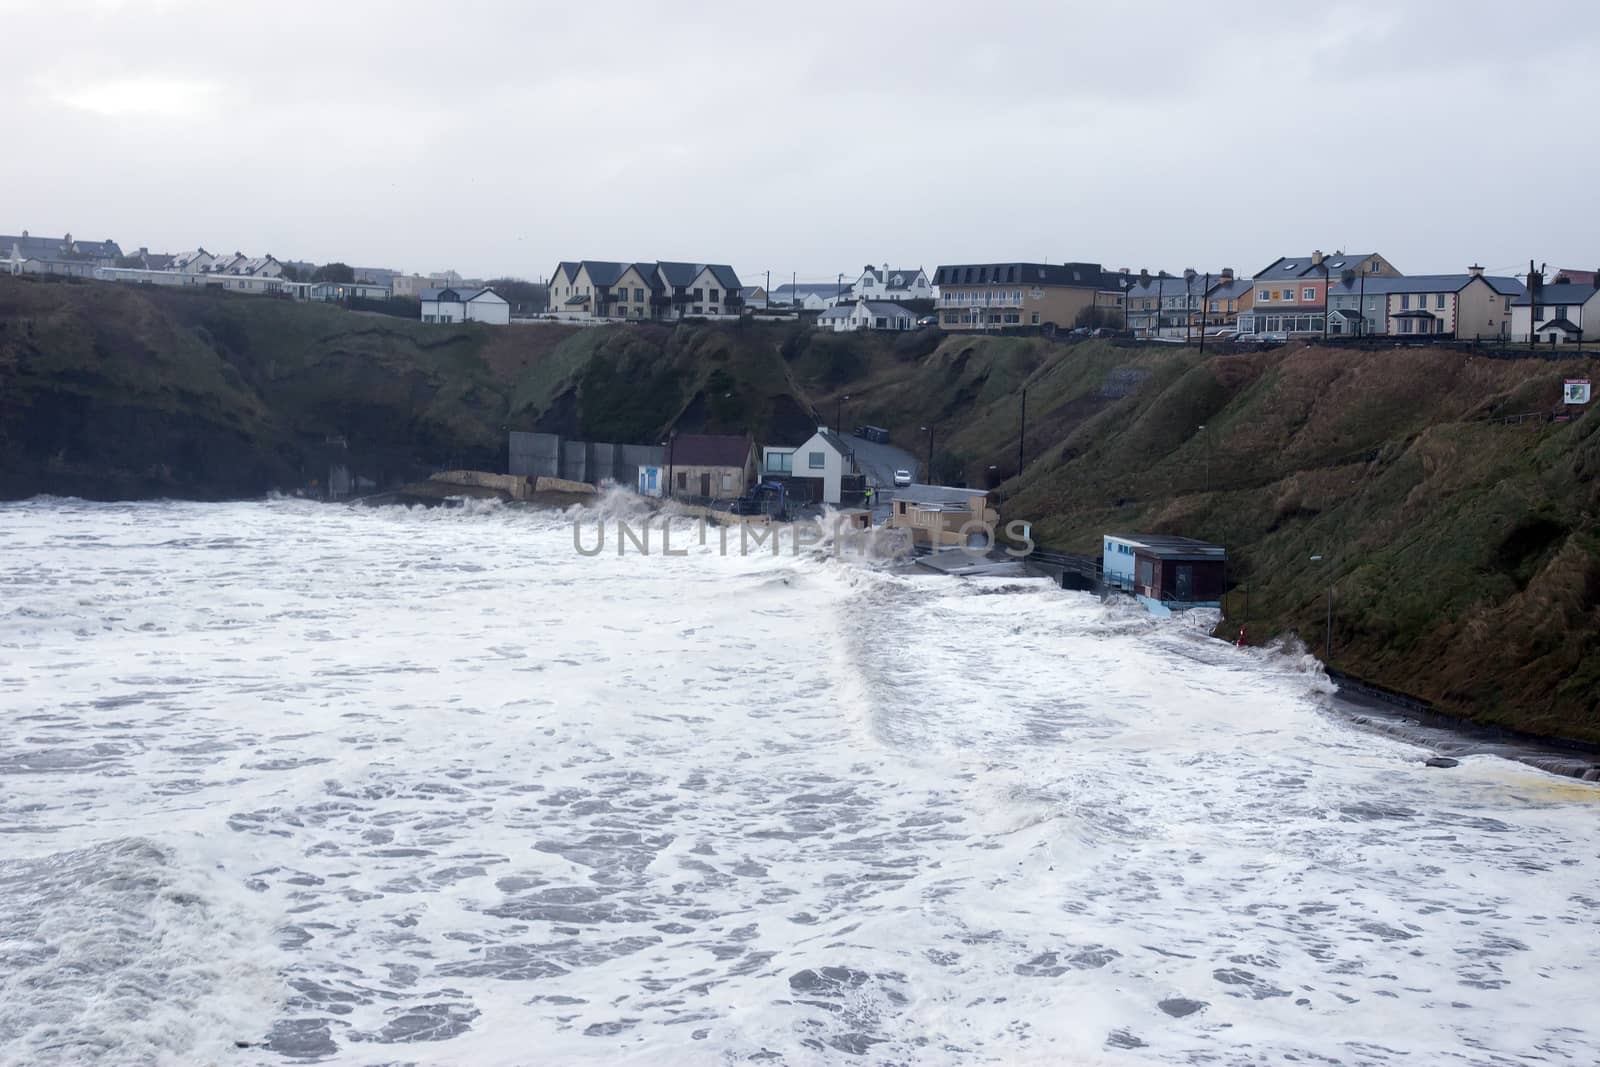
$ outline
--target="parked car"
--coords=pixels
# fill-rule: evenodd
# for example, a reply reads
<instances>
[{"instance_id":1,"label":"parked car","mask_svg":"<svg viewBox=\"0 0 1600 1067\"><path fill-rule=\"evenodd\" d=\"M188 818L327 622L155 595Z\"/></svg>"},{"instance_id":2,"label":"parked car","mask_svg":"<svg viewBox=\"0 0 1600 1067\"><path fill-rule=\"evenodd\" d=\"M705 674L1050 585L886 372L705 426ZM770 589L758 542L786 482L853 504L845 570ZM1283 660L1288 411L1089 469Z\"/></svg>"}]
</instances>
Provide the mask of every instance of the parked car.
<instances>
[{"instance_id":1,"label":"parked car","mask_svg":"<svg viewBox=\"0 0 1600 1067\"><path fill-rule=\"evenodd\" d=\"M855 436L876 443L888 443L890 435L887 429L869 425L863 425L856 428L854 432Z\"/></svg>"},{"instance_id":2,"label":"parked car","mask_svg":"<svg viewBox=\"0 0 1600 1067\"><path fill-rule=\"evenodd\" d=\"M912 484L912 475L910 471L905 469L897 469L894 473L894 483L896 487L906 487Z\"/></svg>"},{"instance_id":3,"label":"parked car","mask_svg":"<svg viewBox=\"0 0 1600 1067\"><path fill-rule=\"evenodd\" d=\"M926 315L917 319L915 325L920 328L927 327L934 327L938 325L938 320L936 315Z\"/></svg>"}]
</instances>

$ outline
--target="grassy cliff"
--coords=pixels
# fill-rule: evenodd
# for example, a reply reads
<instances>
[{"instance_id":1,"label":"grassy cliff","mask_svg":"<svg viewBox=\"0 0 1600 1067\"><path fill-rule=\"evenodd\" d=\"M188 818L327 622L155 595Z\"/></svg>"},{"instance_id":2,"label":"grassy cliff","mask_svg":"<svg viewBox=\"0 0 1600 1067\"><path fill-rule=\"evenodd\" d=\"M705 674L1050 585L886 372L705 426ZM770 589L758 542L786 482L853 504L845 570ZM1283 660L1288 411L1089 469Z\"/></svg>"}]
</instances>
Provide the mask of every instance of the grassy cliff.
<instances>
[{"instance_id":1,"label":"grassy cliff","mask_svg":"<svg viewBox=\"0 0 1600 1067\"><path fill-rule=\"evenodd\" d=\"M1600 742L1600 417L1504 422L1503 415L1555 410L1563 377L1600 378L1600 361L1489 360L1440 349L1323 350L1310 345L1232 355L1015 338L834 336L789 326L445 327L245 296L0 279L0 497L48 492L107 497L245 495L303 484L326 469L329 437L347 440L352 467L385 483L445 465L500 466L506 427L617 441L657 441L668 429L753 432L762 441L798 443L821 418L886 425L900 444L922 455L930 425L938 477L996 487L1006 517L1031 518L1047 546L1090 554L1109 530L1179 533L1226 543L1232 556L1225 636L1246 620L1251 641L1295 631L1315 650L1324 646L1327 587L1334 585L1333 665L1483 723ZM1027 432L1020 471L1017 432L1026 388Z\"/></svg>"}]
</instances>

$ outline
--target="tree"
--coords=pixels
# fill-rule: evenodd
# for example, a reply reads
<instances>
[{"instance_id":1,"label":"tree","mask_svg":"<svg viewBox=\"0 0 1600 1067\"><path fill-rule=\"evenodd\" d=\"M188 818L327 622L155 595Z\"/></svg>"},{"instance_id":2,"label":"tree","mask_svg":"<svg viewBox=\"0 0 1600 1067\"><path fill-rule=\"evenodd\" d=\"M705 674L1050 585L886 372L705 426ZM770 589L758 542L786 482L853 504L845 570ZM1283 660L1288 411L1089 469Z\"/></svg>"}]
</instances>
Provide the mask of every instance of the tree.
<instances>
[{"instance_id":1,"label":"tree","mask_svg":"<svg viewBox=\"0 0 1600 1067\"><path fill-rule=\"evenodd\" d=\"M293 282L300 282L305 280L299 268L287 263L280 263L281 269L281 277L285 280Z\"/></svg>"},{"instance_id":2,"label":"tree","mask_svg":"<svg viewBox=\"0 0 1600 1067\"><path fill-rule=\"evenodd\" d=\"M519 311L542 310L548 305L548 291L546 286L515 277L503 277L489 280L486 284Z\"/></svg>"},{"instance_id":3,"label":"tree","mask_svg":"<svg viewBox=\"0 0 1600 1067\"><path fill-rule=\"evenodd\" d=\"M331 262L318 267L313 275L312 280L317 282L348 283L354 283L354 271L352 267L341 262Z\"/></svg>"},{"instance_id":4,"label":"tree","mask_svg":"<svg viewBox=\"0 0 1600 1067\"><path fill-rule=\"evenodd\" d=\"M1073 326L1093 329L1097 328L1124 329L1124 316L1120 311L1096 306L1086 306L1077 313Z\"/></svg>"}]
</instances>

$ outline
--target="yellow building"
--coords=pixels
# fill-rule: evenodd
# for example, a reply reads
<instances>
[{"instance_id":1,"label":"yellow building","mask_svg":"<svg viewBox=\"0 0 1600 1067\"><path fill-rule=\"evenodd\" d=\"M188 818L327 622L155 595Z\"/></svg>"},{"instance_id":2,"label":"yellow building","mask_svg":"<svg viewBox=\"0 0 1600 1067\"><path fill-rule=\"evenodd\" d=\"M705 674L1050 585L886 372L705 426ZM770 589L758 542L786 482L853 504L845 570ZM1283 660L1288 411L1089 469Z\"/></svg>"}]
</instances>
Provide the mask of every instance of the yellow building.
<instances>
[{"instance_id":1,"label":"yellow building","mask_svg":"<svg viewBox=\"0 0 1600 1067\"><path fill-rule=\"evenodd\" d=\"M941 265L933 277L938 290L939 325L946 331L981 332L1023 327L1072 328L1086 308L1120 309L1120 276L1104 271L1099 263L1044 264L1040 263L1000 263L992 264Z\"/></svg>"}]
</instances>

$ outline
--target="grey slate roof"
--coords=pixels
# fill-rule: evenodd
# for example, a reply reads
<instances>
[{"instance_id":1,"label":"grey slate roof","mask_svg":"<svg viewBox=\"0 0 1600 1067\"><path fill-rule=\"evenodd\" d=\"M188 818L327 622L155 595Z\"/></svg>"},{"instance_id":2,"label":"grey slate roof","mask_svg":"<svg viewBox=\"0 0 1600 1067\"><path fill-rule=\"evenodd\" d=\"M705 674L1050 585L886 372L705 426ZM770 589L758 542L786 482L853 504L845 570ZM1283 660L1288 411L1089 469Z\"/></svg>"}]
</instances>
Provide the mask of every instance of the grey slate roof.
<instances>
[{"instance_id":1,"label":"grey slate roof","mask_svg":"<svg viewBox=\"0 0 1600 1067\"><path fill-rule=\"evenodd\" d=\"M1364 285L1359 278L1348 282L1342 280L1334 282L1330 291L1335 296L1359 295L1364 291L1366 295L1451 293L1461 291L1475 279L1470 273L1455 274L1418 275L1395 277L1367 276ZM1514 278L1484 275L1482 279L1501 295L1515 295L1523 292L1523 286Z\"/></svg>"},{"instance_id":2,"label":"grey slate roof","mask_svg":"<svg viewBox=\"0 0 1600 1067\"><path fill-rule=\"evenodd\" d=\"M1539 302L1544 305L1583 305L1598 292L1594 286L1566 283L1560 284L1547 284L1542 286ZM1514 302L1514 306L1527 306L1529 302L1528 293L1524 290Z\"/></svg>"},{"instance_id":3,"label":"grey slate roof","mask_svg":"<svg viewBox=\"0 0 1600 1067\"><path fill-rule=\"evenodd\" d=\"M485 293L493 293L492 289L488 287L446 287L442 288L425 288L420 291L419 298L422 301L469 302Z\"/></svg>"},{"instance_id":4,"label":"grey slate roof","mask_svg":"<svg viewBox=\"0 0 1600 1067\"><path fill-rule=\"evenodd\" d=\"M115 260L122 257L122 251L114 241L96 241L74 240L69 247L65 234L61 237L46 237L31 235L0 235L0 253L9 256L14 246L18 249L22 257L46 261L103 259Z\"/></svg>"},{"instance_id":5,"label":"grey slate roof","mask_svg":"<svg viewBox=\"0 0 1600 1067\"><path fill-rule=\"evenodd\" d=\"M877 283L889 289L909 289L915 281L918 275L922 273L921 268L896 268L882 269L869 267L862 273L871 275ZM897 276L901 284L893 284Z\"/></svg>"},{"instance_id":6,"label":"grey slate roof","mask_svg":"<svg viewBox=\"0 0 1600 1067\"><path fill-rule=\"evenodd\" d=\"M1321 264L1314 265L1310 255L1292 258L1281 258L1255 275L1253 280L1286 280L1310 276L1321 277L1325 265L1332 277L1337 277L1344 269L1358 269L1361 264L1375 258L1378 253L1353 254L1336 253L1325 256Z\"/></svg>"},{"instance_id":7,"label":"grey slate roof","mask_svg":"<svg viewBox=\"0 0 1600 1067\"><path fill-rule=\"evenodd\" d=\"M1535 332L1550 329L1559 329L1569 333L1577 334L1583 332L1575 324L1565 317L1561 317L1535 326Z\"/></svg>"},{"instance_id":8,"label":"grey slate roof","mask_svg":"<svg viewBox=\"0 0 1600 1067\"><path fill-rule=\"evenodd\" d=\"M942 286L979 285L1041 285L1121 289L1120 275L1106 272L1099 263L1079 263L1053 264L1016 262L1008 263L942 265L935 270L933 284Z\"/></svg>"},{"instance_id":9,"label":"grey slate roof","mask_svg":"<svg viewBox=\"0 0 1600 1067\"><path fill-rule=\"evenodd\" d=\"M895 317L905 316L915 318L914 313L904 305L892 302L870 301L863 301L868 311L875 316L880 315Z\"/></svg>"},{"instance_id":10,"label":"grey slate roof","mask_svg":"<svg viewBox=\"0 0 1600 1067\"><path fill-rule=\"evenodd\" d=\"M724 289L736 292L741 288L741 282L731 266L720 264L699 264L670 261L658 261L656 265L665 284L670 287L690 286L701 272L708 269Z\"/></svg>"},{"instance_id":11,"label":"grey slate roof","mask_svg":"<svg viewBox=\"0 0 1600 1067\"><path fill-rule=\"evenodd\" d=\"M769 295L774 301L781 302L814 294L827 299L849 296L853 291L852 285L841 285L836 282L820 282L818 283L787 283L774 287Z\"/></svg>"}]
</instances>

